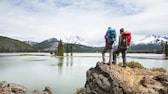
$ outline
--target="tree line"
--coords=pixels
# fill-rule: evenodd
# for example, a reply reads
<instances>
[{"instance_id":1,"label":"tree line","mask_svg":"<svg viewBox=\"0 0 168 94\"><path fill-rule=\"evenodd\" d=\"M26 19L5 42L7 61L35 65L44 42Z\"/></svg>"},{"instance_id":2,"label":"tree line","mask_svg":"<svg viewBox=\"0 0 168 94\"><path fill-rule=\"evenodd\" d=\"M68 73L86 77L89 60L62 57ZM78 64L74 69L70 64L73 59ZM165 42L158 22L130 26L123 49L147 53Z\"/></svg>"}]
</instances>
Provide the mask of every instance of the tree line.
<instances>
[{"instance_id":1,"label":"tree line","mask_svg":"<svg viewBox=\"0 0 168 94\"><path fill-rule=\"evenodd\" d=\"M163 48L162 48L164 53L167 58L168 56L168 42L166 41L167 42L162 42L162 44Z\"/></svg>"},{"instance_id":2,"label":"tree line","mask_svg":"<svg viewBox=\"0 0 168 94\"><path fill-rule=\"evenodd\" d=\"M53 55L62 56L64 56L64 52L66 52L66 55L69 56L69 52L71 57L73 54L73 44L71 43L66 44L65 48L64 50L64 46L62 40L60 40L58 44L58 45L57 49L53 52L49 52Z\"/></svg>"},{"instance_id":3,"label":"tree line","mask_svg":"<svg viewBox=\"0 0 168 94\"><path fill-rule=\"evenodd\" d=\"M56 54L54 55L60 56L64 56L64 51L68 57L70 52L70 56L74 55L73 54L73 48L74 44L70 43L67 43L65 47L65 51L64 48L64 46L62 40L60 40L57 48L54 53ZM156 50L153 51L156 53L160 53L160 52L164 53L167 58L168 56L168 42L167 41L165 42L162 41L162 51ZM54 52L50 53L53 54L53 53ZM131 52L131 51L130 50L130 52Z\"/></svg>"}]
</instances>

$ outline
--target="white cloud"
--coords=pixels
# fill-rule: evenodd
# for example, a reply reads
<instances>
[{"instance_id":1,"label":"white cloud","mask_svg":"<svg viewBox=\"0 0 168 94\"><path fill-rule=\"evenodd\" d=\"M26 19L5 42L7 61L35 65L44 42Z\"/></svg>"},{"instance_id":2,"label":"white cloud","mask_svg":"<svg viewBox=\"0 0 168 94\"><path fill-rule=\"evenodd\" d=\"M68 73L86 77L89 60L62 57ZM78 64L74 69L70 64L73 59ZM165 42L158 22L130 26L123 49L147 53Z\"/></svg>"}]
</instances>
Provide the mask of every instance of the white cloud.
<instances>
[{"instance_id":1,"label":"white cloud","mask_svg":"<svg viewBox=\"0 0 168 94\"><path fill-rule=\"evenodd\" d=\"M54 37L60 39L66 36L70 36L77 35L88 41L91 41L94 45L98 45L103 44L104 40L103 38L105 33L108 26L114 27L118 31L122 27L132 32L133 36L132 38L136 40L150 34L167 34L168 26L167 28L168 22L168 12L166 9L168 5L168 1L164 0L147 0L149 1L143 0L138 1L132 0L1 0L0 3L0 34L10 37L15 38L22 40L30 40L39 42L49 38Z\"/></svg>"}]
</instances>

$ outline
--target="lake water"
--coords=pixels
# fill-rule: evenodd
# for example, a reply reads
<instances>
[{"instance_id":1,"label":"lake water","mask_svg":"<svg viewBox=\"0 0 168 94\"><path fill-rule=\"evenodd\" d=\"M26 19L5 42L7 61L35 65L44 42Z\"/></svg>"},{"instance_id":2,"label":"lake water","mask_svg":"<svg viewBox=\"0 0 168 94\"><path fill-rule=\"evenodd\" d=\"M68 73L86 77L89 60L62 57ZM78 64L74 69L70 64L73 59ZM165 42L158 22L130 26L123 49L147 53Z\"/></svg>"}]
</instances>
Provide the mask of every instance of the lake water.
<instances>
[{"instance_id":1,"label":"lake water","mask_svg":"<svg viewBox=\"0 0 168 94\"><path fill-rule=\"evenodd\" d=\"M28 54L33 54L36 56L21 56L19 55L24 53L0 53L0 81L4 81L21 84L22 85L28 88L27 94L29 94L32 90L36 89L43 90L45 86L50 86L52 90L53 94L75 94L76 89L84 86L86 79L86 72L89 68L94 67L98 61L102 61L101 54L102 53L73 53L74 57L65 57L63 58L50 56L50 54L48 53L30 53ZM141 63L144 67L148 68L157 67L161 67L166 68L167 72L168 70L168 60L164 59L164 55L162 54L139 54L133 53L135 54L127 54L127 61L135 61ZM117 58L118 62L121 62L122 60L121 58ZM106 54L106 58L108 61L108 54Z\"/></svg>"}]
</instances>

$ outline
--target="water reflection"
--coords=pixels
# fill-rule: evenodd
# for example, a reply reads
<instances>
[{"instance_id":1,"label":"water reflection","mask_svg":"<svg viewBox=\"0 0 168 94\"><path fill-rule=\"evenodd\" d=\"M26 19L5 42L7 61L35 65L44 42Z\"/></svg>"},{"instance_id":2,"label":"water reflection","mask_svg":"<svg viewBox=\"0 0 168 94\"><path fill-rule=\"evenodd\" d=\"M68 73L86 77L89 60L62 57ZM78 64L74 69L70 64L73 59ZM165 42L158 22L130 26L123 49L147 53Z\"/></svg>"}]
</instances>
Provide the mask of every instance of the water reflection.
<instances>
[{"instance_id":1,"label":"water reflection","mask_svg":"<svg viewBox=\"0 0 168 94\"><path fill-rule=\"evenodd\" d=\"M61 68L62 67L64 66L64 62L66 62L66 66L68 67L69 66L73 66L73 57L69 56L71 57L58 57L58 59L57 66ZM63 59L67 58L66 59L66 60Z\"/></svg>"},{"instance_id":2,"label":"water reflection","mask_svg":"<svg viewBox=\"0 0 168 94\"><path fill-rule=\"evenodd\" d=\"M0 71L5 70L7 70L5 69L10 66L9 65L8 63L0 63Z\"/></svg>"},{"instance_id":3,"label":"water reflection","mask_svg":"<svg viewBox=\"0 0 168 94\"><path fill-rule=\"evenodd\" d=\"M70 57L66 57L67 62L66 63L67 68L69 66L73 66L73 57L71 55Z\"/></svg>"},{"instance_id":4,"label":"water reflection","mask_svg":"<svg viewBox=\"0 0 168 94\"><path fill-rule=\"evenodd\" d=\"M167 61L166 59L167 62L165 63L163 63L163 67L167 69L168 72L168 59Z\"/></svg>"},{"instance_id":5,"label":"water reflection","mask_svg":"<svg viewBox=\"0 0 168 94\"><path fill-rule=\"evenodd\" d=\"M64 60L64 57L58 57L58 65L57 63L59 73L62 73L62 69Z\"/></svg>"},{"instance_id":6,"label":"water reflection","mask_svg":"<svg viewBox=\"0 0 168 94\"><path fill-rule=\"evenodd\" d=\"M74 53L74 57L68 56L66 57L49 56L48 53L42 53L46 56L20 56L15 53L5 54L0 53L0 76L1 74L0 80L6 80L6 81L19 83L25 86L31 91L34 89L41 89L45 87L43 86L50 85L53 90L53 94L74 94L77 88L83 87L85 83L86 79L86 71L90 68L95 66L97 62L102 60L101 55L100 53ZM131 61L140 62L143 66L147 68L158 67L163 67L167 69L168 72L168 60L162 59L163 55L159 54L145 54L135 53L133 54L128 54L127 57L128 55L127 62ZM122 58L118 56L117 60L118 62L122 62ZM25 61L27 60L31 61L29 62ZM31 85L35 83L37 83L35 85Z\"/></svg>"},{"instance_id":7,"label":"water reflection","mask_svg":"<svg viewBox=\"0 0 168 94\"><path fill-rule=\"evenodd\" d=\"M56 66L57 66L59 75L65 75L63 74L72 70L73 63L74 61L73 62L73 57L69 56L65 57L57 57L55 58Z\"/></svg>"}]
</instances>

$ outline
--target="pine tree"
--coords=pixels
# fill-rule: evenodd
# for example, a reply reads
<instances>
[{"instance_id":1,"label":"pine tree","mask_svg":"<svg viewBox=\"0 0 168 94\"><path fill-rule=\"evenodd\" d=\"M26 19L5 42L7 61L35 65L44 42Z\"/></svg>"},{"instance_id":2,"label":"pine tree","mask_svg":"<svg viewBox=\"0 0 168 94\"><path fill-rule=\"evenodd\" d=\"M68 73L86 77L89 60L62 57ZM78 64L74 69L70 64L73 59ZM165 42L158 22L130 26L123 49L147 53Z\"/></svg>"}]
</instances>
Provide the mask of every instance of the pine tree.
<instances>
[{"instance_id":1,"label":"pine tree","mask_svg":"<svg viewBox=\"0 0 168 94\"><path fill-rule=\"evenodd\" d=\"M64 56L64 49L63 45L62 40L60 40L57 48L57 56Z\"/></svg>"},{"instance_id":2,"label":"pine tree","mask_svg":"<svg viewBox=\"0 0 168 94\"><path fill-rule=\"evenodd\" d=\"M67 42L66 47L66 55L69 56L69 44Z\"/></svg>"},{"instance_id":3,"label":"pine tree","mask_svg":"<svg viewBox=\"0 0 168 94\"><path fill-rule=\"evenodd\" d=\"M166 41L165 46L165 54L167 58L168 55L168 43Z\"/></svg>"},{"instance_id":4,"label":"pine tree","mask_svg":"<svg viewBox=\"0 0 168 94\"><path fill-rule=\"evenodd\" d=\"M71 56L73 56L73 44L71 42L70 47Z\"/></svg>"},{"instance_id":5,"label":"pine tree","mask_svg":"<svg viewBox=\"0 0 168 94\"><path fill-rule=\"evenodd\" d=\"M168 56L168 45L167 41L165 42L162 41L162 45L163 47L162 48L163 52L167 58Z\"/></svg>"}]
</instances>

